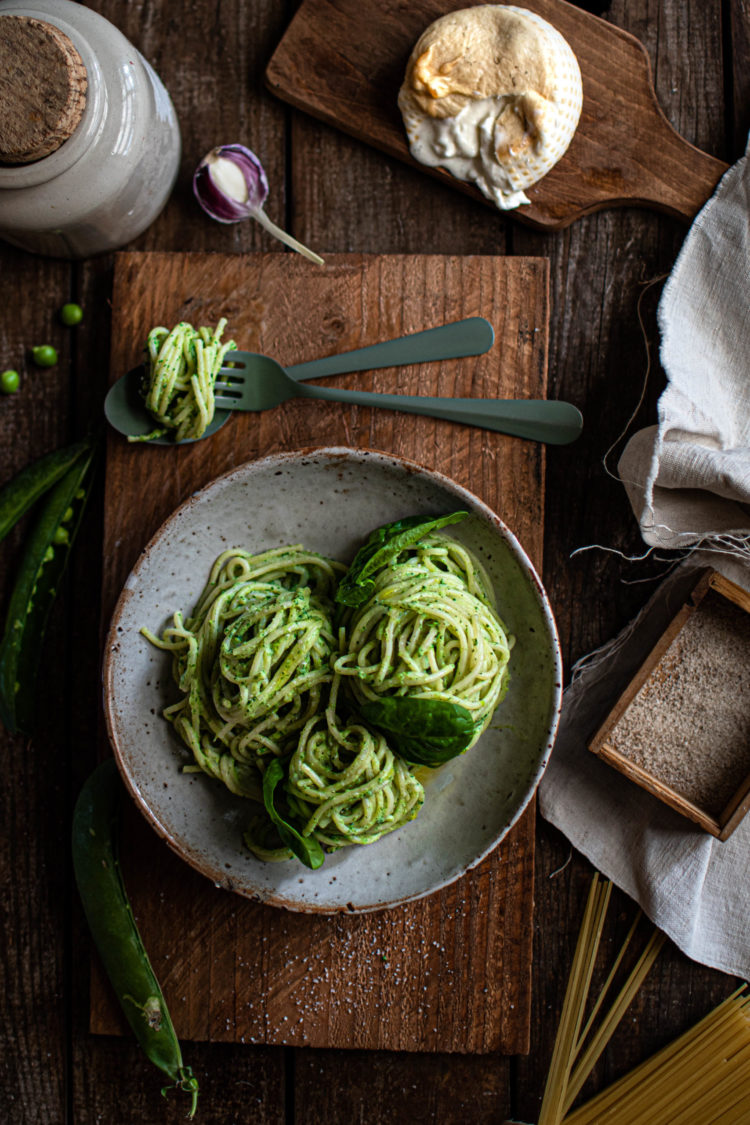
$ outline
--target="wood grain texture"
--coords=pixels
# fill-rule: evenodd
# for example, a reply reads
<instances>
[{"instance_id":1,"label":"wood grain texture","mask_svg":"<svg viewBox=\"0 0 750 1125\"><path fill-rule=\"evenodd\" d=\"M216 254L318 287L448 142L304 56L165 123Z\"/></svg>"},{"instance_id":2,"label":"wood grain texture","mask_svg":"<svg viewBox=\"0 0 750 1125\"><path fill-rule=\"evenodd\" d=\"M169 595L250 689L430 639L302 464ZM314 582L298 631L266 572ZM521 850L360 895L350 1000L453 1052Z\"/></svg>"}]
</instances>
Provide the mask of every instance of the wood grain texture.
<instances>
[{"instance_id":1,"label":"wood grain texture","mask_svg":"<svg viewBox=\"0 0 750 1125\"><path fill-rule=\"evenodd\" d=\"M737 64L737 60L750 58L750 3L746 0L730 0L728 25L725 30L725 46L728 58L735 61L731 73L731 91L732 131L733 149L738 156L747 148L750 125L750 68Z\"/></svg>"},{"instance_id":2,"label":"wood grain texture","mask_svg":"<svg viewBox=\"0 0 750 1125\"><path fill-rule=\"evenodd\" d=\"M692 218L711 193L726 165L683 140L667 121L655 97L647 52L633 36L561 0L530 0L526 6L548 20L564 35L578 58L583 80L584 104L578 128L565 157L539 183L527 191L530 202L512 213L523 222L549 229L560 229L586 214L607 207L629 204L650 206L685 219ZM477 189L443 171L419 165L409 153L396 99L410 51L424 28L456 6L448 0L305 0L270 62L265 76L274 95L495 208ZM466 7L483 0L468 0Z\"/></svg>"},{"instance_id":3,"label":"wood grain texture","mask_svg":"<svg viewBox=\"0 0 750 1125\"><path fill-rule=\"evenodd\" d=\"M289 18L279 0L223 0L220 6L200 0L145 0L124 6L119 0L89 0L88 5L113 22L158 71L177 109L184 149L176 187L158 221L135 241L133 249L241 251L279 247L254 221L223 227L202 214L194 199L190 182L197 162L217 143L241 139L261 155L271 185L266 212L282 225L286 222L288 141L285 107L264 93L262 71ZM95 1125L105 1119L115 1125L154 1125L184 1120L185 1104L180 1097L160 1098L161 1077L130 1038L110 1039L89 1034L89 940L73 886L68 886L67 901L73 904L73 925L67 953L68 977L62 984L50 979L66 1009L70 1034L61 1034L61 1050L69 1050L69 1065L53 1068L66 1103L45 1119L40 1109L33 1080L20 1086L18 1122L61 1124L68 1105L68 1121L77 1125ZM275 1048L187 1043L184 1051L199 1077L204 1092L199 1116L205 1123L241 1121L251 1114L253 1125L283 1125L294 1111L286 1099L291 1053ZM103 623L93 591L100 591L103 504L96 508L97 525L85 545L80 542L73 574L76 629L68 636L75 693L71 695L71 793L75 793L95 762L100 686L99 632ZM109 368L113 259L111 255L68 269L70 297L84 305L85 320L75 333L75 385L59 416L82 427L99 424ZM26 327L27 338L43 338L56 304L40 299L28 304L35 328ZM59 420L47 401L36 402L40 426ZM96 614L93 624L81 611L90 605ZM15 316L5 325L15 332Z\"/></svg>"},{"instance_id":4,"label":"wood grain texture","mask_svg":"<svg viewBox=\"0 0 750 1125\"><path fill-rule=\"evenodd\" d=\"M42 666L48 704L34 740L8 735L0 726L0 757L15 783L2 786L0 798L0 913L5 938L0 945L0 981L4 1017L0 1022L0 1104L10 1120L56 1122L64 1119L66 1092L66 909L67 857L59 842L67 833L68 778L56 765L68 754L60 719L69 686L65 662L52 658ZM64 445L73 438L67 405L71 391L69 332L39 321L39 308L54 308L68 298L69 271L65 264L36 259L4 246L0 253L0 305L15 308L0 330L0 370L10 366L21 373L21 389L14 396L0 396L0 481L5 482L35 457ZM2 543L0 566L3 618L21 549L33 517L26 517ZM41 333L60 350L59 366L46 372L34 367L29 355L30 340L39 340ZM64 596L50 622L49 643L53 652L64 647L70 604ZM35 302L18 302L18 293L35 293Z\"/></svg>"},{"instance_id":5,"label":"wood grain texture","mask_svg":"<svg viewBox=\"0 0 750 1125\"><path fill-rule=\"evenodd\" d=\"M341 1055L328 1051L296 1052L295 1081L295 1122L299 1125L344 1125L348 1122L379 1125L423 1125L500 1125L510 1112L510 1090L507 1078L507 1061L494 1056L417 1055L391 1052L350 1052L344 1060L345 1078L336 1070L336 1060L341 1067Z\"/></svg>"},{"instance_id":6,"label":"wood grain texture","mask_svg":"<svg viewBox=\"0 0 750 1125\"><path fill-rule=\"evenodd\" d=\"M589 422L575 448L548 451L544 579L564 640L566 667L619 632L645 603L668 565L653 559L636 560L645 552L635 519L615 472L625 433L653 423L665 378L658 364L659 337L656 312L662 286L685 238L684 226L663 215L628 209L591 214L554 239L516 224L512 237L512 252L550 254L552 287L550 395L574 398ZM693 143L720 157L735 160L740 152L726 143L721 2L662 3L651 0L616 0L607 7L607 18L637 36L649 51L658 97L674 126ZM537 1120L557 1023L549 1017L561 1009L565 981L554 966L570 965L592 869L558 832L541 819L538 827L536 874L537 918L532 1021L538 1032L537 1049L516 1063L517 1095L513 1116L525 1121ZM584 1097L615 1080L691 1025L731 990L731 978L704 970L671 947L665 949L587 1084ZM632 902L616 890L603 947L610 964L632 917Z\"/></svg>"},{"instance_id":7,"label":"wood grain texture","mask_svg":"<svg viewBox=\"0 0 750 1125\"><path fill-rule=\"evenodd\" d=\"M330 918L288 914L214 891L203 879L185 872L148 833L129 833L126 854L152 857L147 869L134 861L134 908L153 959L164 964L163 980L178 1030L188 1038L324 1046L475 1052L527 1050L532 916L533 810L492 856L457 884L419 902L375 915ZM504 345L483 356L341 378L360 387L468 397L545 397L547 354L547 268L543 260L425 256L333 256L323 271L287 254L247 257L125 254L118 257L114 291L113 377L133 364L150 325L184 319L209 324L226 314L233 337L246 349L274 355L283 365L357 347L469 315L486 315ZM450 474L500 512L538 563L542 552L542 447L447 422L329 404L296 401L258 415L239 415L209 441L177 450L142 448L110 434L106 483L104 601L106 614L148 537L181 500L231 465L273 452L324 443L390 450ZM92 1029L101 1032L119 1028L94 988Z\"/></svg>"}]
</instances>

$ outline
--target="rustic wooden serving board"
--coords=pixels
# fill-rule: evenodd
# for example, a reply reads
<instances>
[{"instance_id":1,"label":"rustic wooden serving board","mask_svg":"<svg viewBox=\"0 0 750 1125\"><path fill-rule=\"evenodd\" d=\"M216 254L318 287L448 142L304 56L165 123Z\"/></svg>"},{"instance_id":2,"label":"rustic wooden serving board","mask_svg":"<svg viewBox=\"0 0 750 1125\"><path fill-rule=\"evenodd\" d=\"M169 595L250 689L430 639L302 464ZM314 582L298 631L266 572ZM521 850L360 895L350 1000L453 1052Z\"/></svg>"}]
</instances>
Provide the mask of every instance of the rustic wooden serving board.
<instances>
[{"instance_id":1,"label":"rustic wooden serving board","mask_svg":"<svg viewBox=\"0 0 750 1125\"><path fill-rule=\"evenodd\" d=\"M584 100L581 120L569 150L550 173L526 192L531 202L509 213L514 217L544 229L561 229L588 212L619 205L644 205L690 221L710 195L727 165L687 143L670 125L656 101L648 54L634 36L562 0L523 0L521 5L540 14L561 32L576 54L582 74ZM396 100L410 52L423 30L437 18L454 9L468 7L485 0L304 0L267 67L266 80L272 92L289 103L497 209L479 190L458 180L445 171L420 165L411 157Z\"/></svg>"},{"instance_id":2,"label":"rustic wooden serving board","mask_svg":"<svg viewBox=\"0 0 750 1125\"><path fill-rule=\"evenodd\" d=\"M464 1052L528 1052L533 898L534 810L532 806L492 856L452 886L416 903L375 914L323 916L286 913L217 888L175 856L127 801L122 865L138 922L181 1038L318 1046ZM126 254L117 255L113 300L112 380L138 362L147 331L155 324L213 324L224 314L239 345L291 364L472 315L487 316L496 331L496 344L486 356L339 377L331 383L383 391L464 396L545 397L548 331L548 262L538 258L337 255L320 270L294 255ZM432 419L298 399L261 415L236 415L210 440L177 449L131 445L112 432L108 435L103 590L105 623L137 555L166 516L195 490L235 465L276 451L335 444L392 451L443 471L482 497L514 530L538 568L542 563L544 451L540 445ZM94 964L90 1029L115 1034L123 1028L116 1005Z\"/></svg>"}]
</instances>

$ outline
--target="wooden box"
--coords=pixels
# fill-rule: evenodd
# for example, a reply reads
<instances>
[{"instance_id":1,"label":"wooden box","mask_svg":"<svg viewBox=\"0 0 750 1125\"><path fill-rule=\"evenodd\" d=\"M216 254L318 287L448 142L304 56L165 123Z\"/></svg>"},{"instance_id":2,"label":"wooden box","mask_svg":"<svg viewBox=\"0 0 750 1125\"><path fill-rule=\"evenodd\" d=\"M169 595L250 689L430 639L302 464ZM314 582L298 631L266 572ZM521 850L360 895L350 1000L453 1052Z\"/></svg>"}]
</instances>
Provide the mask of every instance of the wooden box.
<instances>
[{"instance_id":1,"label":"wooden box","mask_svg":"<svg viewBox=\"0 0 750 1125\"><path fill-rule=\"evenodd\" d=\"M702 572L685 604L670 623L589 744L589 749L649 792L720 840L728 838L750 807L750 594L712 569Z\"/></svg>"}]
</instances>

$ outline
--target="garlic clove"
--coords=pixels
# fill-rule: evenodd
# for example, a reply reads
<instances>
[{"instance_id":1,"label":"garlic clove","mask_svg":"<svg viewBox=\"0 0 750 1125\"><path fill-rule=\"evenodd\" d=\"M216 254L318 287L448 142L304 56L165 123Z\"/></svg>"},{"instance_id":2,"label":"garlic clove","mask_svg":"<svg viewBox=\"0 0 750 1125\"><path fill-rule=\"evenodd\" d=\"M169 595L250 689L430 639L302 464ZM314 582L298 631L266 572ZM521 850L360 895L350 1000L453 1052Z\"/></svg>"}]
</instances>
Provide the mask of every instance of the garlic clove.
<instances>
[{"instance_id":1,"label":"garlic clove","mask_svg":"<svg viewBox=\"0 0 750 1125\"><path fill-rule=\"evenodd\" d=\"M239 144L214 147L201 161L193 176L193 191L203 210L216 221L228 224L252 217L277 239L316 264L323 265L323 259L286 233L269 219L263 209L269 190L267 177L260 161L252 151Z\"/></svg>"},{"instance_id":2,"label":"garlic clove","mask_svg":"<svg viewBox=\"0 0 750 1125\"><path fill-rule=\"evenodd\" d=\"M212 149L199 164L193 179L193 192L204 211L218 222L233 223L252 217L254 211L263 206L268 194L268 181L262 165L253 152L241 145L224 145Z\"/></svg>"}]
</instances>

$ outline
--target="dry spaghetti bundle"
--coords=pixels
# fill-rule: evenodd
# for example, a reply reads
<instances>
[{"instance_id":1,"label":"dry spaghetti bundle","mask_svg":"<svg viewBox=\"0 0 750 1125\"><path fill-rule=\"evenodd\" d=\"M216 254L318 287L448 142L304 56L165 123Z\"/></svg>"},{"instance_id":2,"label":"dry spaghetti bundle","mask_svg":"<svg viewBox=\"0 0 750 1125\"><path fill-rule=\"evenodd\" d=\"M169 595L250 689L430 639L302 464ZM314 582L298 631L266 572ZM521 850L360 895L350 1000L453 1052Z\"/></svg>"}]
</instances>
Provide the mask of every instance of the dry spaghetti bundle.
<instances>
[{"instance_id":1,"label":"dry spaghetti bundle","mask_svg":"<svg viewBox=\"0 0 750 1125\"><path fill-rule=\"evenodd\" d=\"M605 1000L636 929L640 915L636 917L584 1025L584 1016L612 884L594 875L569 978L538 1125L743 1125L750 1120L750 998L744 985L686 1033L580 1107L570 1110L590 1073L658 955L666 937L655 930L608 1011L602 1015Z\"/></svg>"},{"instance_id":2,"label":"dry spaghetti bundle","mask_svg":"<svg viewBox=\"0 0 750 1125\"><path fill-rule=\"evenodd\" d=\"M742 1125L750 1120L750 997L742 986L694 1027L588 1102L564 1118L565 1125L675 1125Z\"/></svg>"}]
</instances>

